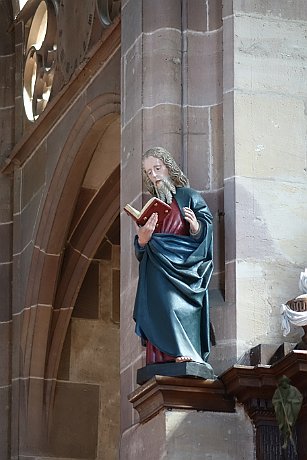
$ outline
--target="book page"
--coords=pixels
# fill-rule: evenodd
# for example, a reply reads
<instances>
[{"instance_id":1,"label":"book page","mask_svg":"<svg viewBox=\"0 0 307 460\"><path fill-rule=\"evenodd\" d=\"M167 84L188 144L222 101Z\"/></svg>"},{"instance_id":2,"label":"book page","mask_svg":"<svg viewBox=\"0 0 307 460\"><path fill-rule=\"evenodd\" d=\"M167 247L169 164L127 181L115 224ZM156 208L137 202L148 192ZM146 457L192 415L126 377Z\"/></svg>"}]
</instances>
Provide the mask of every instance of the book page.
<instances>
[{"instance_id":1,"label":"book page","mask_svg":"<svg viewBox=\"0 0 307 460\"><path fill-rule=\"evenodd\" d=\"M139 217L141 213L130 205L131 204L127 204L124 208L128 213L132 214L135 218L139 218Z\"/></svg>"}]
</instances>

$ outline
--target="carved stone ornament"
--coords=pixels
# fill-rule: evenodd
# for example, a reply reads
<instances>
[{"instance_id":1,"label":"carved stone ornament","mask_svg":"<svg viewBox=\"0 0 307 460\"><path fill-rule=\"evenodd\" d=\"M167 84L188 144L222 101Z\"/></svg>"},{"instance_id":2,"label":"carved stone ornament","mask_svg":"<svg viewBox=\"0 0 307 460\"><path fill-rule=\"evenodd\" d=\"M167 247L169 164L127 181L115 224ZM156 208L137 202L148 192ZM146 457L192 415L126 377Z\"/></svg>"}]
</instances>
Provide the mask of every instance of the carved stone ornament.
<instances>
[{"instance_id":1,"label":"carved stone ornament","mask_svg":"<svg viewBox=\"0 0 307 460\"><path fill-rule=\"evenodd\" d=\"M25 112L28 119L33 122L42 114L51 96L70 80L72 75L84 60L89 46L94 20L97 16L103 29L109 27L120 12L121 0L90 0L79 2L72 0L29 0L18 3L20 10L16 19L24 21L26 34L23 91L23 96Z\"/></svg>"}]
</instances>

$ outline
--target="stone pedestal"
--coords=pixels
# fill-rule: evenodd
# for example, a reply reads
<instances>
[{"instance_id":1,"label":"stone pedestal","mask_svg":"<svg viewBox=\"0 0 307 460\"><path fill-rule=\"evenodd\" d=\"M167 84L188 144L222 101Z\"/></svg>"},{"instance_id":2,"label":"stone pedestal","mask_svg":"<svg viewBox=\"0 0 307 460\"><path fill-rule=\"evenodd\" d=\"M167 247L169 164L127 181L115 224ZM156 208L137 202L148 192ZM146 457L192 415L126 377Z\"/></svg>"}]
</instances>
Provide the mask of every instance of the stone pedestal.
<instances>
[{"instance_id":1,"label":"stone pedestal","mask_svg":"<svg viewBox=\"0 0 307 460\"><path fill-rule=\"evenodd\" d=\"M130 460L140 460L146 458L146 460L185 460L189 458L194 460L213 459L236 459L243 458L247 460L254 460L253 431L252 424L240 406L235 410L235 399L226 395L223 383L219 380L207 380L191 378L180 378L161 376L156 376L129 395L129 399L139 414L140 423L133 426L123 434L121 446L121 459Z\"/></svg>"},{"instance_id":2,"label":"stone pedestal","mask_svg":"<svg viewBox=\"0 0 307 460\"><path fill-rule=\"evenodd\" d=\"M297 441L298 459L307 459L305 436L307 425L306 379L307 367L307 352L294 350L273 365L234 365L216 380L159 376L155 376L128 396L139 416L139 422L123 434L122 445L123 459L137 460L143 458L157 460L166 458L177 460L213 458L224 459L241 459L274 460L279 459L296 460L297 457L291 444L285 451L281 448L282 442L272 403L272 397L276 389L279 378L285 374L304 396L304 402L297 421L293 435Z\"/></svg>"}]
</instances>

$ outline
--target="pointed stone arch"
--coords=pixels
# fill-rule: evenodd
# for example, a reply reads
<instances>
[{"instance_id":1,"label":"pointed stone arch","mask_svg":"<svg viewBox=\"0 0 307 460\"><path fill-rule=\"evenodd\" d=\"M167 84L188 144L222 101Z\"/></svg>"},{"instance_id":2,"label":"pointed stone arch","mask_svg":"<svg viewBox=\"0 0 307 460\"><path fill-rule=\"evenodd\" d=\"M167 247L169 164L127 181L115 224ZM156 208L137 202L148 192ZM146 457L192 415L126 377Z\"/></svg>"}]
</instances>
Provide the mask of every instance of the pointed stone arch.
<instances>
[{"instance_id":1,"label":"pointed stone arch","mask_svg":"<svg viewBox=\"0 0 307 460\"><path fill-rule=\"evenodd\" d=\"M85 208L83 214L71 231L71 225L80 188L96 148L107 127L118 118L120 113L119 96L115 94L105 94L92 101L83 111L69 135L59 158L53 174L44 194L42 209L36 228L25 299L25 306L21 331L21 349L20 376L25 378L24 396L21 401L25 410L28 430L27 437L37 444L43 425L53 401L53 397L60 357L75 300L90 262L96 251L104 235L119 213L119 165L106 173L107 177Z\"/></svg>"}]
</instances>

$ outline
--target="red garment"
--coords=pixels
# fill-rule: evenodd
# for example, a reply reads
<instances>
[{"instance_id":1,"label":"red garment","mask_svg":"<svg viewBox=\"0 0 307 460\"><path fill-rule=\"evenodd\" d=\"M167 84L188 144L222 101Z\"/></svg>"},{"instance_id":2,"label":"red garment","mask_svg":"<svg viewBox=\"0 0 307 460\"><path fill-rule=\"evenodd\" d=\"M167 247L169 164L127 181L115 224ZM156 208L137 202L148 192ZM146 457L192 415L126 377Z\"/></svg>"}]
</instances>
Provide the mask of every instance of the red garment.
<instances>
[{"instance_id":1,"label":"red garment","mask_svg":"<svg viewBox=\"0 0 307 460\"><path fill-rule=\"evenodd\" d=\"M164 219L161 225L160 225L155 229L154 233L169 233L177 235L189 235L189 224L183 217L181 213L177 203L175 199L173 198L171 205L172 210ZM147 340L146 345L146 364L162 363L165 362L175 361L175 357L162 352Z\"/></svg>"},{"instance_id":2,"label":"red garment","mask_svg":"<svg viewBox=\"0 0 307 460\"><path fill-rule=\"evenodd\" d=\"M175 361L175 357L162 352L147 340L146 345L146 365L159 363L170 362Z\"/></svg>"},{"instance_id":3,"label":"red garment","mask_svg":"<svg viewBox=\"0 0 307 460\"><path fill-rule=\"evenodd\" d=\"M168 213L162 222L162 224L158 224L154 232L157 233L170 233L176 235L190 235L189 228L189 224L183 217L177 203L174 197L171 204L171 212Z\"/></svg>"}]
</instances>

